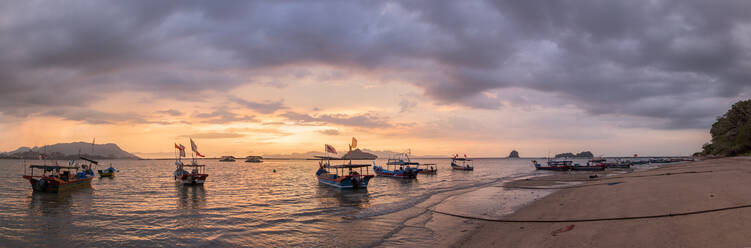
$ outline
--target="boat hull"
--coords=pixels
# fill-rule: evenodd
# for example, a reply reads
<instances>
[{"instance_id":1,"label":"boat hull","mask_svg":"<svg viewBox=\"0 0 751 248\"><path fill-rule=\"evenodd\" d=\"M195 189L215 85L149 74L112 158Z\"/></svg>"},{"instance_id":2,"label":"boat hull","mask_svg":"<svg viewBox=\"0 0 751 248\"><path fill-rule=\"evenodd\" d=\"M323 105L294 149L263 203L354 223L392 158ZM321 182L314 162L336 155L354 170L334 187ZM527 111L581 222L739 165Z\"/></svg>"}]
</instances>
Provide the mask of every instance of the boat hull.
<instances>
[{"instance_id":1,"label":"boat hull","mask_svg":"<svg viewBox=\"0 0 751 248\"><path fill-rule=\"evenodd\" d=\"M567 171L572 169L571 167L563 166L558 166L554 167L548 166L536 166L534 167L538 170L542 170L559 171Z\"/></svg>"},{"instance_id":2,"label":"boat hull","mask_svg":"<svg viewBox=\"0 0 751 248\"><path fill-rule=\"evenodd\" d=\"M205 181L208 176L208 174L185 174L178 178L177 177L177 181L185 185L200 185L204 184Z\"/></svg>"},{"instance_id":3,"label":"boat hull","mask_svg":"<svg viewBox=\"0 0 751 248\"><path fill-rule=\"evenodd\" d=\"M424 169L418 172L420 174L425 174L432 175L437 174L437 169L429 170L424 170Z\"/></svg>"},{"instance_id":4,"label":"boat hull","mask_svg":"<svg viewBox=\"0 0 751 248\"><path fill-rule=\"evenodd\" d=\"M98 173L100 177L113 177L114 175L114 171L106 171L98 170Z\"/></svg>"},{"instance_id":5,"label":"boat hull","mask_svg":"<svg viewBox=\"0 0 751 248\"><path fill-rule=\"evenodd\" d=\"M571 169L577 171L601 171L605 169L605 167L603 166L575 166Z\"/></svg>"},{"instance_id":6,"label":"boat hull","mask_svg":"<svg viewBox=\"0 0 751 248\"><path fill-rule=\"evenodd\" d=\"M470 166L461 166L456 164L452 162L451 164L451 168L454 170L472 171L474 168Z\"/></svg>"},{"instance_id":7,"label":"boat hull","mask_svg":"<svg viewBox=\"0 0 751 248\"><path fill-rule=\"evenodd\" d=\"M374 166L373 169L378 176L389 177L407 179L414 179L421 170L414 169L402 170L397 170L393 171L384 169L382 167L378 166Z\"/></svg>"},{"instance_id":8,"label":"boat hull","mask_svg":"<svg viewBox=\"0 0 751 248\"><path fill-rule=\"evenodd\" d=\"M41 177L23 176L23 178L27 179L30 183L34 191L41 192L57 193L83 187L90 187L90 184L93 177L88 177L80 179L71 179L68 181L64 181L60 179L56 178L46 177ZM45 181L41 184L40 181Z\"/></svg>"},{"instance_id":9,"label":"boat hull","mask_svg":"<svg viewBox=\"0 0 751 248\"><path fill-rule=\"evenodd\" d=\"M361 176L359 183L353 183L352 177L348 176L342 177L331 174L320 174L318 178L319 183L338 188L343 189L348 189L367 188L370 179L374 177L373 175L369 175Z\"/></svg>"}]
</instances>

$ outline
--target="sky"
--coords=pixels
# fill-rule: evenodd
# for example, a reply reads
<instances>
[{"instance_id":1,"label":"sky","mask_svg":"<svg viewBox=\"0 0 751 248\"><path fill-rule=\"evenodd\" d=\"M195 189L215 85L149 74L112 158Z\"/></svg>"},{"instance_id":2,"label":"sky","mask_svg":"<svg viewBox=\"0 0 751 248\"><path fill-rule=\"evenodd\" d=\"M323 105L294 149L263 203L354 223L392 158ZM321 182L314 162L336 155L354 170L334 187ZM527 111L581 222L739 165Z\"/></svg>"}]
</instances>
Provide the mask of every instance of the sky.
<instances>
[{"instance_id":1,"label":"sky","mask_svg":"<svg viewBox=\"0 0 751 248\"><path fill-rule=\"evenodd\" d=\"M514 148L524 157L588 150L602 156L657 155L690 155L711 139L708 129L734 102L751 97L751 1L657 0L608 1L591 0L457 1L63 1L0 1L0 141L0 151L63 142L95 140L99 143L116 143L125 150L145 158L170 157L174 143L188 144L193 137L202 153L209 156L233 155L238 156L322 151L325 143L344 151L352 137L356 137L362 149L399 151L411 150L413 154L449 156L455 153L489 157L506 156Z\"/></svg>"}]
</instances>

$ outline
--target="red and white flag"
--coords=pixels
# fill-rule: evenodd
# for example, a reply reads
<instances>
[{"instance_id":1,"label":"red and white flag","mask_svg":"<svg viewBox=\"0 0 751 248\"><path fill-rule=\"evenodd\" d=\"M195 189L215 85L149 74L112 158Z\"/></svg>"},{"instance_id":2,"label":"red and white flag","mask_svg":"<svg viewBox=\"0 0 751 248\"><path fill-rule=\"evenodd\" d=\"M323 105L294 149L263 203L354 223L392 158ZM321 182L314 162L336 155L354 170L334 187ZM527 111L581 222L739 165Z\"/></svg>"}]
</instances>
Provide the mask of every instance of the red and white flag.
<instances>
[{"instance_id":1,"label":"red and white flag","mask_svg":"<svg viewBox=\"0 0 751 248\"><path fill-rule=\"evenodd\" d=\"M206 157L200 153L197 149L197 145L195 143L192 139L193 138L190 138L191 148L193 152L195 152L196 155L200 157Z\"/></svg>"},{"instance_id":2,"label":"red and white flag","mask_svg":"<svg viewBox=\"0 0 751 248\"><path fill-rule=\"evenodd\" d=\"M332 146L328 144L325 144L325 148L326 152L330 153L337 154L337 153L336 149Z\"/></svg>"}]
</instances>

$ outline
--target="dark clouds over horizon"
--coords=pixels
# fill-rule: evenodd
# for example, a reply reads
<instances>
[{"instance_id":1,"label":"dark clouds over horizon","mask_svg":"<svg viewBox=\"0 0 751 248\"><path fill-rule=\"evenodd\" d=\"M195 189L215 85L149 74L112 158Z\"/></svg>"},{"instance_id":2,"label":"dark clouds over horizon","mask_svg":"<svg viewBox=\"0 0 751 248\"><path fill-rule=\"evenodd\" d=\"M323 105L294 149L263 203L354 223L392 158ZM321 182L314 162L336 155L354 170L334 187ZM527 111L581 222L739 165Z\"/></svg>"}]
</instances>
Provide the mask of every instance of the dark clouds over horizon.
<instances>
[{"instance_id":1,"label":"dark clouds over horizon","mask_svg":"<svg viewBox=\"0 0 751 248\"><path fill-rule=\"evenodd\" d=\"M580 0L558 1L529 0L525 1L432 1L382 2L326 1L304 2L197 1L175 2L145 1L76 1L54 2L8 1L0 4L0 113L21 116L35 112L75 119L79 112L40 109L81 107L100 99L103 92L136 91L176 98L191 92L228 90L252 82L254 74L279 67L302 67L317 64L397 75L422 89L427 97L440 104L455 104L474 108L497 109L506 101L513 105L531 104L510 98L494 98L482 93L495 93L511 88L521 88L547 93L592 115L607 114L650 118L656 121L652 128L706 128L736 100L749 97L751 87L751 3L747 1L608 1ZM263 101L233 100L237 103L264 115L286 108L281 98Z\"/></svg>"}]
</instances>

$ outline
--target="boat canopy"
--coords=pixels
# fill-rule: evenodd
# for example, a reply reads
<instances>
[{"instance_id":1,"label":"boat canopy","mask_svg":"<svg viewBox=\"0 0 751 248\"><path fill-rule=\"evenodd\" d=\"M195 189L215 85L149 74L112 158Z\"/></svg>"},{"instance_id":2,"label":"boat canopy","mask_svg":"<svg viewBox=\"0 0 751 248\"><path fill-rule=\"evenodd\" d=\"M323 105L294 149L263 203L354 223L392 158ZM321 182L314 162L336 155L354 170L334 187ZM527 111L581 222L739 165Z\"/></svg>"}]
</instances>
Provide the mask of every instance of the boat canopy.
<instances>
[{"instance_id":1,"label":"boat canopy","mask_svg":"<svg viewBox=\"0 0 751 248\"><path fill-rule=\"evenodd\" d=\"M327 156L313 156L318 159L329 160L373 160L375 159L365 158L342 158Z\"/></svg>"},{"instance_id":2,"label":"boat canopy","mask_svg":"<svg viewBox=\"0 0 751 248\"><path fill-rule=\"evenodd\" d=\"M30 168L35 168L48 170L49 171L57 169L78 169L78 167L74 166L66 166L48 165L30 165Z\"/></svg>"},{"instance_id":3,"label":"boat canopy","mask_svg":"<svg viewBox=\"0 0 751 248\"><path fill-rule=\"evenodd\" d=\"M341 165L332 165L327 167L332 168L356 168L365 167L369 167L372 165L368 164L343 164Z\"/></svg>"},{"instance_id":4,"label":"boat canopy","mask_svg":"<svg viewBox=\"0 0 751 248\"><path fill-rule=\"evenodd\" d=\"M98 165L98 162L94 160L89 159L82 156L79 156L80 159L93 163Z\"/></svg>"},{"instance_id":5,"label":"boat canopy","mask_svg":"<svg viewBox=\"0 0 751 248\"><path fill-rule=\"evenodd\" d=\"M458 161L472 161L472 159L464 158L453 158L453 160Z\"/></svg>"}]
</instances>

